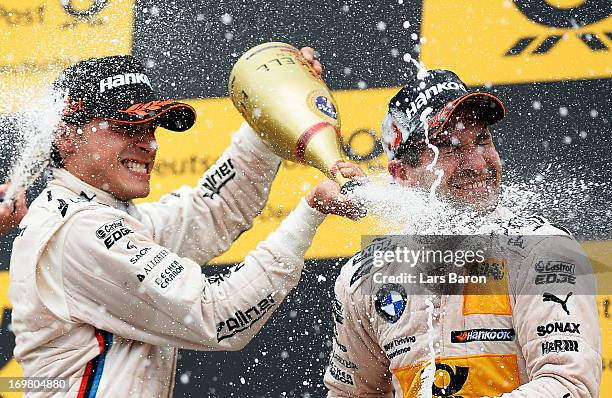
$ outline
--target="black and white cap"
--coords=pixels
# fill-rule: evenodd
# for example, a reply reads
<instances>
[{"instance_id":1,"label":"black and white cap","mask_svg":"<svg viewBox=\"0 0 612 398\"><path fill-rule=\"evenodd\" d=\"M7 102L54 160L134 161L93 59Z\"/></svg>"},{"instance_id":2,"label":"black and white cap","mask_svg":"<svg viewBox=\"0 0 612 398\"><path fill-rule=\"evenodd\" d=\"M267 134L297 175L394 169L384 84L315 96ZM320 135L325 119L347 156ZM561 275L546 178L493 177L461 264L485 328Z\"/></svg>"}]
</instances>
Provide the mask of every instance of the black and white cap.
<instances>
[{"instance_id":1,"label":"black and white cap","mask_svg":"<svg viewBox=\"0 0 612 398\"><path fill-rule=\"evenodd\" d=\"M383 123L381 135L382 146L389 160L399 158L406 148L423 143L426 137L432 138L441 132L452 114L461 106L469 106L488 125L496 123L505 116L505 108L500 99L491 94L483 92L470 92L456 74L447 70L430 70L424 77L416 76L407 84L390 100L388 112Z\"/></svg>"},{"instance_id":2,"label":"black and white cap","mask_svg":"<svg viewBox=\"0 0 612 398\"><path fill-rule=\"evenodd\" d=\"M133 124L143 123L156 119L163 128L175 131L184 131L193 126L196 118L196 110L187 104L172 100L161 99L154 91L145 69L141 63L130 55L99 58L92 58L69 67L63 71L53 84L53 89L64 103L62 120L71 123L83 123L95 117L104 118L118 123Z\"/></svg>"}]
</instances>

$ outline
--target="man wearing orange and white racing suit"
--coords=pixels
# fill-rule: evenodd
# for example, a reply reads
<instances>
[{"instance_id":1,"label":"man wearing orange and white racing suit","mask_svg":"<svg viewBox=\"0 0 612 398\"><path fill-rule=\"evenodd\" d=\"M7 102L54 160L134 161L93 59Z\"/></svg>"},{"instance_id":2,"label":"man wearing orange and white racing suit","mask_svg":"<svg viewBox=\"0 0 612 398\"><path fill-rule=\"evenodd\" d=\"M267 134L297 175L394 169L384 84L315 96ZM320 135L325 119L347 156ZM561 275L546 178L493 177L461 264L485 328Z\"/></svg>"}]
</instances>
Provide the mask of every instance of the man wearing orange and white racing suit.
<instances>
[{"instance_id":1,"label":"man wearing orange and white racing suit","mask_svg":"<svg viewBox=\"0 0 612 398\"><path fill-rule=\"evenodd\" d=\"M329 390L328 397L451 397L560 398L599 397L602 366L601 343L593 277L590 265L579 245L571 236L539 217L519 217L497 204L502 166L487 127L503 118L505 111L500 100L486 92L470 93L456 75L449 71L433 70L423 79L416 78L402 89L389 103L389 113L383 125L382 142L389 159L389 171L399 185L429 187L436 176L427 168L435 156L425 143L425 135L440 150L436 168L444 171L438 191L443 197L471 211L475 210L498 226L497 235L507 248L507 257L487 260L486 269L499 279L500 290L495 295L457 294L412 294L408 285L389 283L371 284L375 273L382 271L373 265L375 252L386 250L390 238L382 237L353 257L343 268L336 282L333 315L335 326L333 349L324 381ZM426 130L419 115L430 107ZM394 268L384 270L384 275L399 275ZM433 312L433 323L430 331L428 309ZM435 372L426 378L428 370L433 368Z\"/></svg>"}]
</instances>

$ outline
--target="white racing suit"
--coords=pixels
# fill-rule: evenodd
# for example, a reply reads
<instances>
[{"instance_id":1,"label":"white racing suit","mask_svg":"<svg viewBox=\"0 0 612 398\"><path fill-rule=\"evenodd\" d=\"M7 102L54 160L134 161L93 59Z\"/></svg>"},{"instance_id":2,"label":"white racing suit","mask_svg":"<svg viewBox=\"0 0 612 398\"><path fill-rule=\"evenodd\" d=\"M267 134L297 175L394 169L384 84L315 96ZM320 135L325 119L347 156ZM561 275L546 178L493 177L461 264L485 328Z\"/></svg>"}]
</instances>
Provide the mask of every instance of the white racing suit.
<instances>
[{"instance_id":1,"label":"white racing suit","mask_svg":"<svg viewBox=\"0 0 612 398\"><path fill-rule=\"evenodd\" d=\"M498 238L506 241L508 258L487 259L486 270L504 294L486 295L449 294L411 295L408 287L382 283L373 285L371 290L362 288L380 270L373 266L373 245L354 256L343 268L335 286L335 300L332 313L335 323L333 349L324 381L329 390L328 397L434 397L575 398L598 397L602 371L601 340L595 297L594 279L589 262L576 241L572 237L538 217L514 217L501 207L496 210L500 227ZM434 350L435 371L428 386L421 381L432 358L430 343ZM433 331L431 342L428 335L428 300L433 306ZM382 269L384 275L396 275L400 273ZM385 247L383 236L376 244ZM532 244L523 245L527 237ZM433 395L421 395L423 390Z\"/></svg>"},{"instance_id":2,"label":"white racing suit","mask_svg":"<svg viewBox=\"0 0 612 398\"><path fill-rule=\"evenodd\" d=\"M200 266L224 252L262 210L280 162L247 126L243 125L230 146L194 188L184 187L162 198L160 202L140 204L122 202L107 193L89 186L63 169L54 170L54 180L33 203L21 224L21 234L14 242L10 272L10 296L13 306L12 329L16 336L15 357L23 368L24 377L67 378L69 392L36 392L30 396L104 397L168 397L172 395L175 376L177 348L200 350L240 350L249 342L300 279L304 254L324 216L302 201L277 229L230 272L213 277L203 276Z\"/></svg>"}]
</instances>

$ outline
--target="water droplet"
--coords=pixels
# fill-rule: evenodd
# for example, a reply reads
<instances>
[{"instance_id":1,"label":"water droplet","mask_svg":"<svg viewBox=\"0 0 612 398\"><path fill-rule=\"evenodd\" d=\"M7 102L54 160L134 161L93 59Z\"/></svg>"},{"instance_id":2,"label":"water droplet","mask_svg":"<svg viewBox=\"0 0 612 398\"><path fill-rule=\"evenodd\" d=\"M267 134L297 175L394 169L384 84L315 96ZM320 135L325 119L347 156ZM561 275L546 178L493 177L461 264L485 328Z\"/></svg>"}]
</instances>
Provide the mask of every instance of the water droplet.
<instances>
[{"instance_id":1,"label":"water droplet","mask_svg":"<svg viewBox=\"0 0 612 398\"><path fill-rule=\"evenodd\" d=\"M560 107L559 109L559 113L561 117L566 117L568 114L568 109L565 107Z\"/></svg>"},{"instance_id":2,"label":"water droplet","mask_svg":"<svg viewBox=\"0 0 612 398\"><path fill-rule=\"evenodd\" d=\"M225 25L229 25L232 23L233 19L232 15L231 15L228 13L224 13L221 17L220 19L223 24Z\"/></svg>"}]
</instances>

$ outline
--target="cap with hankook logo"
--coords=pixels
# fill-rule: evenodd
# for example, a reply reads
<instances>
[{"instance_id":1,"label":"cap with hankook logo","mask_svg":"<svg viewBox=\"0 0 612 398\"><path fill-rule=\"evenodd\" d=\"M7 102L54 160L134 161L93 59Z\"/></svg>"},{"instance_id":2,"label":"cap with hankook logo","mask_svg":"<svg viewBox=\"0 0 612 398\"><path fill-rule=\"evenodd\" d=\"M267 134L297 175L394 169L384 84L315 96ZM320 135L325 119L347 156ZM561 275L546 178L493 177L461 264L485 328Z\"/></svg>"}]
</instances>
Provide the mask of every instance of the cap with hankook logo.
<instances>
[{"instance_id":1,"label":"cap with hankook logo","mask_svg":"<svg viewBox=\"0 0 612 398\"><path fill-rule=\"evenodd\" d=\"M59 93L64 105L62 120L69 123L83 123L95 117L102 118L118 123L133 124L145 123L154 120L158 121L160 126L173 131L184 131L193 126L196 118L196 111L190 105L172 100L162 100L154 91L143 65L131 55L93 58L80 62L65 69L54 82L52 88Z\"/></svg>"},{"instance_id":2,"label":"cap with hankook logo","mask_svg":"<svg viewBox=\"0 0 612 398\"><path fill-rule=\"evenodd\" d=\"M399 158L408 147L422 144L425 140L426 131L429 138L433 138L441 132L453 113L461 107L469 107L474 113L478 117L488 125L496 123L505 116L505 108L500 99L493 95L485 92L470 92L456 74L447 70L429 70L424 77L416 76L407 84L390 100L388 112L383 123L381 137L382 145L389 160ZM426 115L422 122L421 115ZM426 129L424 121L428 124Z\"/></svg>"}]
</instances>

